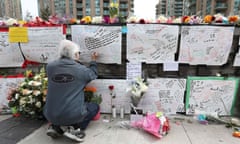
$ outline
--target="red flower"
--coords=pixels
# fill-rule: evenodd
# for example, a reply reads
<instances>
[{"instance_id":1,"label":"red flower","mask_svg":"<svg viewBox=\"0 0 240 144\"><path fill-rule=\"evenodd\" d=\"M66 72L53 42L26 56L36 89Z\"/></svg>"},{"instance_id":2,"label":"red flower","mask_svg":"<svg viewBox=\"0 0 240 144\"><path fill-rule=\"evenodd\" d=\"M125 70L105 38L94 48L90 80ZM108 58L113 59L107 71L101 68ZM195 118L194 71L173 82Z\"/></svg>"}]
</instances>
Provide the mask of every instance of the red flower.
<instances>
[{"instance_id":1,"label":"red flower","mask_svg":"<svg viewBox=\"0 0 240 144\"><path fill-rule=\"evenodd\" d=\"M20 113L14 113L13 116L16 117L20 117Z\"/></svg>"},{"instance_id":2,"label":"red flower","mask_svg":"<svg viewBox=\"0 0 240 144\"><path fill-rule=\"evenodd\" d=\"M109 91L110 89L111 91L115 88L114 87L113 85L109 85L108 89L109 87Z\"/></svg>"},{"instance_id":3,"label":"red flower","mask_svg":"<svg viewBox=\"0 0 240 144\"><path fill-rule=\"evenodd\" d=\"M139 22L141 24L145 24L147 22L143 19L140 19Z\"/></svg>"}]
</instances>

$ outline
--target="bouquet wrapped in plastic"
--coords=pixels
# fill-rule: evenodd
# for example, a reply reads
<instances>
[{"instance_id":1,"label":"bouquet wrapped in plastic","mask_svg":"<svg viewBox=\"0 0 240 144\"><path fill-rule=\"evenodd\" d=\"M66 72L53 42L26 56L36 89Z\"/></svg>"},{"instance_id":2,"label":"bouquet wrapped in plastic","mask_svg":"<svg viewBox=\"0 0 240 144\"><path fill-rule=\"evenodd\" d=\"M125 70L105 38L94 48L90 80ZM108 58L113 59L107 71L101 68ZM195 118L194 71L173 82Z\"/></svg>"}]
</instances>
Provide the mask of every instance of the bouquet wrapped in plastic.
<instances>
[{"instance_id":1,"label":"bouquet wrapped in plastic","mask_svg":"<svg viewBox=\"0 0 240 144\"><path fill-rule=\"evenodd\" d=\"M136 108L137 106L144 94L148 89L147 83L144 79L140 78L137 78L136 80L132 82L130 91L131 93L131 99L132 103Z\"/></svg>"},{"instance_id":2,"label":"bouquet wrapped in plastic","mask_svg":"<svg viewBox=\"0 0 240 144\"><path fill-rule=\"evenodd\" d=\"M170 127L168 118L164 116L161 112L157 112L157 113L148 114L148 112L142 119L135 121L134 121L130 123L131 127L138 128L139 128L157 137L157 138L161 138L165 135L167 134L170 129Z\"/></svg>"}]
</instances>

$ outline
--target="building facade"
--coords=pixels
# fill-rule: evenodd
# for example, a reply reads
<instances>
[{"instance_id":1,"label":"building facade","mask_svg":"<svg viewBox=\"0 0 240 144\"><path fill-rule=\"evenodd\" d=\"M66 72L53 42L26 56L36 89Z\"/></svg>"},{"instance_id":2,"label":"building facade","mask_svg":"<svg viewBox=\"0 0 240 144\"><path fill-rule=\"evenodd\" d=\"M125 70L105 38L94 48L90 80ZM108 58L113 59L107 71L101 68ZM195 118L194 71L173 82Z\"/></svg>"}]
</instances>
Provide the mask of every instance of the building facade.
<instances>
[{"instance_id":1,"label":"building facade","mask_svg":"<svg viewBox=\"0 0 240 144\"><path fill-rule=\"evenodd\" d=\"M51 14L55 14L63 16L65 15L70 16L75 18L80 19L85 16L92 16L90 17L97 16L104 16L109 15L109 5L111 1L112 0L38 0L39 6L39 13L42 8L46 8L47 6L50 8ZM119 14L125 17L127 17L131 11L132 12L133 12L134 2L134 0L118 0L119 4Z\"/></svg>"},{"instance_id":2,"label":"building facade","mask_svg":"<svg viewBox=\"0 0 240 144\"><path fill-rule=\"evenodd\" d=\"M156 15L157 17L161 15L168 16L173 16L178 17L184 15L184 12L185 0L159 0L158 4L156 6Z\"/></svg>"},{"instance_id":3,"label":"building facade","mask_svg":"<svg viewBox=\"0 0 240 144\"><path fill-rule=\"evenodd\" d=\"M196 14L202 16L208 15L208 14L212 15L220 13L221 14L225 16L234 15L238 15L240 10L240 0L188 0L189 11L189 15L193 15Z\"/></svg>"},{"instance_id":4,"label":"building facade","mask_svg":"<svg viewBox=\"0 0 240 144\"><path fill-rule=\"evenodd\" d=\"M1 0L0 3L0 17L9 17L14 18L20 20L22 19L21 1L22 0Z\"/></svg>"}]
</instances>

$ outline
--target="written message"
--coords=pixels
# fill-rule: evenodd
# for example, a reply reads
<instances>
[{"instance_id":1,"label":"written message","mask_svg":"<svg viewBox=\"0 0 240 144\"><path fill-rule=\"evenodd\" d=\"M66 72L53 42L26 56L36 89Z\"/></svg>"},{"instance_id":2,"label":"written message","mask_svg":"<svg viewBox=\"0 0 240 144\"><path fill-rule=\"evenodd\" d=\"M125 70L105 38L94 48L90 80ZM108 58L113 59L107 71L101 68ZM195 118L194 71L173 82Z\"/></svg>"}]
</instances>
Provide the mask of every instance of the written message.
<instances>
[{"instance_id":1,"label":"written message","mask_svg":"<svg viewBox=\"0 0 240 144\"><path fill-rule=\"evenodd\" d=\"M127 34L127 59L131 62L136 62L157 63L162 63L167 62L174 61L176 51L177 51L178 38L179 26L168 25L154 24L127 24L128 33Z\"/></svg>"},{"instance_id":2,"label":"written message","mask_svg":"<svg viewBox=\"0 0 240 144\"><path fill-rule=\"evenodd\" d=\"M19 67L23 64L24 60L24 59L21 53L18 43L9 43L8 38L9 37L8 32L0 32L0 67Z\"/></svg>"},{"instance_id":3,"label":"written message","mask_svg":"<svg viewBox=\"0 0 240 144\"><path fill-rule=\"evenodd\" d=\"M63 34L63 28L61 27L29 27L28 29L28 33L29 39L28 43L20 43L20 45L26 59L32 61L43 63L47 63L52 61L58 58L59 56L58 50L60 41L64 39L65 36Z\"/></svg>"},{"instance_id":4,"label":"written message","mask_svg":"<svg viewBox=\"0 0 240 144\"><path fill-rule=\"evenodd\" d=\"M121 64L121 44L122 39L121 34L122 36L121 30L121 26L100 26L80 25L72 25L71 28L72 40L78 44L80 45L81 53L80 61L84 62L88 62L92 61L90 56L92 52L97 52L99 55L99 59L98 57L97 62L104 63L114 63Z\"/></svg>"},{"instance_id":5,"label":"written message","mask_svg":"<svg viewBox=\"0 0 240 144\"><path fill-rule=\"evenodd\" d=\"M229 115L231 114L231 110L234 103L235 95L237 91L238 85L238 79L233 78L225 79L221 77L189 77L187 81L187 87L186 108L186 113L189 114L194 114L195 110L202 111L203 111L207 113L216 113L220 115Z\"/></svg>"},{"instance_id":6,"label":"written message","mask_svg":"<svg viewBox=\"0 0 240 144\"><path fill-rule=\"evenodd\" d=\"M204 64L207 65L222 65L226 63L231 49L233 37L234 27L209 26L182 26L181 35L180 53L179 58L179 62L184 63L188 63L192 65Z\"/></svg>"},{"instance_id":7,"label":"written message","mask_svg":"<svg viewBox=\"0 0 240 144\"><path fill-rule=\"evenodd\" d=\"M149 84L149 88L147 92L144 95L142 99L139 104L139 107L143 108L144 111L161 111L165 113L166 114L176 114L176 112L185 112L184 107L184 95L186 87L186 79L170 78L158 78L154 79L148 79Z\"/></svg>"}]
</instances>

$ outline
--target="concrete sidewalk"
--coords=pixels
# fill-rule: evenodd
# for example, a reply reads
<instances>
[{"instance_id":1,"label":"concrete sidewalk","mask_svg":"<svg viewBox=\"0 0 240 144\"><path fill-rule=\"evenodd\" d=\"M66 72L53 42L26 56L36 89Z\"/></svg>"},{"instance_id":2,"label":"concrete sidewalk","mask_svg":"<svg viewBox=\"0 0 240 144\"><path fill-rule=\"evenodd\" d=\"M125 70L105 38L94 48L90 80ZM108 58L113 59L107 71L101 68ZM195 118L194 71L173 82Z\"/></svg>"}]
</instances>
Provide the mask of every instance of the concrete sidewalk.
<instances>
[{"instance_id":1,"label":"concrete sidewalk","mask_svg":"<svg viewBox=\"0 0 240 144\"><path fill-rule=\"evenodd\" d=\"M122 119L118 118L106 123L106 119L103 119L103 114L100 120L96 121L92 121L86 131L86 136L83 143L90 144L157 144L161 143L166 144L240 144L240 138L233 137L232 134L233 130L230 128L226 128L225 125L215 124L204 125L200 124L190 117L185 117L184 120L176 120L170 116L170 130L169 134L165 136L161 139L159 139L141 130L132 128L128 129L119 127L118 123L121 121L128 121L129 118ZM47 124L44 124L43 126L36 130L34 132L18 142L18 144L70 144L75 143L66 138L62 137L58 139L52 139L46 135ZM7 118L10 116L0 116L0 121Z\"/></svg>"}]
</instances>

